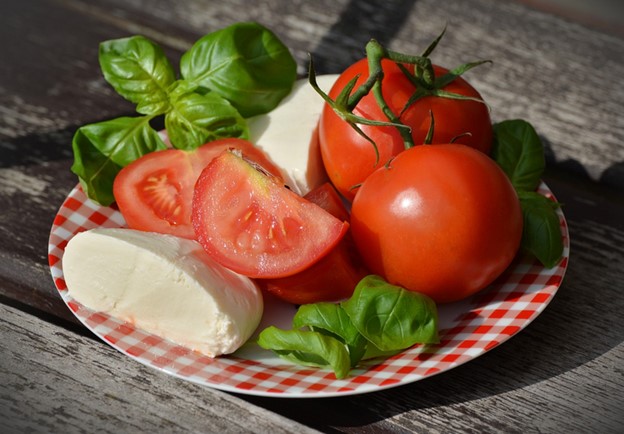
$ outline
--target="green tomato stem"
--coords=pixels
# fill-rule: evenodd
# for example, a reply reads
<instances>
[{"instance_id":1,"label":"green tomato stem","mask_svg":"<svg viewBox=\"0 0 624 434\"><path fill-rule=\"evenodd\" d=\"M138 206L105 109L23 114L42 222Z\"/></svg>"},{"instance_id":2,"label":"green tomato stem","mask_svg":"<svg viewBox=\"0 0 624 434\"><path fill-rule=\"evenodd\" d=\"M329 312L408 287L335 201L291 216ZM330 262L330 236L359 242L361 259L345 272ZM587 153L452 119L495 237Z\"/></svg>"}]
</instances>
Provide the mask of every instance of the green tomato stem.
<instances>
[{"instance_id":1,"label":"green tomato stem","mask_svg":"<svg viewBox=\"0 0 624 434\"><path fill-rule=\"evenodd\" d=\"M373 74L378 78L374 82L372 88L373 94L379 106L389 121L402 126L397 128L402 137L405 149L409 149L415 145L411 134L411 128L403 124L400 119L391 109L383 97L382 84L384 75L381 63L384 58L395 59L399 53L389 52L375 40L371 40L366 47L369 69L369 81ZM400 55L401 59L413 56L408 56Z\"/></svg>"}]
</instances>

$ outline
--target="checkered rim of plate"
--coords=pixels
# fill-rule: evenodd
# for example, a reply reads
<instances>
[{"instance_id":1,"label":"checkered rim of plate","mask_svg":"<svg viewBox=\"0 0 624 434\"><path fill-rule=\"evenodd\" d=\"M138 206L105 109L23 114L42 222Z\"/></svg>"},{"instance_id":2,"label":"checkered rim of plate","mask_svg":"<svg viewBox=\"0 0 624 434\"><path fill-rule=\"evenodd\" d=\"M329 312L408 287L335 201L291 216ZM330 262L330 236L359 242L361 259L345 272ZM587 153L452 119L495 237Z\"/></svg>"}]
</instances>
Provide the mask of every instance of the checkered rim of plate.
<instances>
[{"instance_id":1,"label":"checkered rim of plate","mask_svg":"<svg viewBox=\"0 0 624 434\"><path fill-rule=\"evenodd\" d=\"M363 366L353 370L347 379L336 379L332 371L302 367L288 363L250 342L231 356L210 358L119 321L105 314L87 309L69 296L63 275L62 258L65 246L72 236L80 232L97 227L126 227L125 222L119 211L112 207L102 207L87 199L80 187L76 186L68 195L55 217L50 234L48 256L52 277L62 299L80 321L101 339L128 356L144 364L192 382L227 391L262 396L285 397L329 397L371 392L410 383L447 371L479 356L499 345L524 328L539 315L553 298L563 279L569 261L569 233L563 212L558 211L564 244L563 260L552 269L547 269L529 258L518 258L501 277L487 289L466 300L439 306L441 342L436 345L416 346L388 359L369 362ZM543 182L538 190L542 195L553 197L551 192Z\"/></svg>"}]
</instances>

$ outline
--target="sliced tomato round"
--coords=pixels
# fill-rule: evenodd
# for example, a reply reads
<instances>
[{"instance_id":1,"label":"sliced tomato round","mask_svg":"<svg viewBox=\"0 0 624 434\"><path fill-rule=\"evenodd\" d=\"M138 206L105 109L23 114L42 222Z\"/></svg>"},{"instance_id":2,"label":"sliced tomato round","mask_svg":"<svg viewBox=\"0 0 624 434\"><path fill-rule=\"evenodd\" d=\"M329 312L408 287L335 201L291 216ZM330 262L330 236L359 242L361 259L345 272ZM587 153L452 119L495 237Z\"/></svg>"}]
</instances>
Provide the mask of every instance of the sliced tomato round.
<instances>
[{"instance_id":1,"label":"sliced tomato round","mask_svg":"<svg viewBox=\"0 0 624 434\"><path fill-rule=\"evenodd\" d=\"M212 258L223 266L246 276L257 278L272 278L292 275L314 264L332 250L344 236L348 229L348 223L340 220L313 203L299 196L284 186L284 182L258 169L247 161L234 153L226 151L211 161L198 178L193 199L192 220L197 239Z\"/></svg>"},{"instance_id":2,"label":"sliced tomato round","mask_svg":"<svg viewBox=\"0 0 624 434\"><path fill-rule=\"evenodd\" d=\"M304 304L320 302L333 302L342 300L350 297L359 281L368 274L349 231L337 245L326 256L311 266L293 275L281 278L271 279L258 279L257 281L262 289L269 292L286 301L295 304ZM331 184L325 183L306 194L304 198L318 205L336 217L344 221L348 221L349 217L348 211L337 192Z\"/></svg>"},{"instance_id":3,"label":"sliced tomato round","mask_svg":"<svg viewBox=\"0 0 624 434\"><path fill-rule=\"evenodd\" d=\"M213 141L191 151L171 149L149 153L141 157L122 169L114 180L113 191L118 207L130 228L138 230L171 234L194 240L195 234L191 221L191 210L194 185L204 167L216 156L227 149L237 149L247 158L255 162L274 175L280 178L281 172L269 159L264 152L246 140L233 138Z\"/></svg>"}]
</instances>

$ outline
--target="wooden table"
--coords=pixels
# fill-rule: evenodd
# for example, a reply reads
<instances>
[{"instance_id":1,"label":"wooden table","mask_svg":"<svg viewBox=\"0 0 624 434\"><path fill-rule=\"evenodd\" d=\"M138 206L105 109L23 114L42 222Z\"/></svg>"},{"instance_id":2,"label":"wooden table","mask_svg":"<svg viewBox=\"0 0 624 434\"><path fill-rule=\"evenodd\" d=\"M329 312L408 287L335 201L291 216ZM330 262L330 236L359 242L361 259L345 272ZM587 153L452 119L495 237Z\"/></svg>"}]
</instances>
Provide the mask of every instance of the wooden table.
<instances>
[{"instance_id":1,"label":"wooden table","mask_svg":"<svg viewBox=\"0 0 624 434\"><path fill-rule=\"evenodd\" d=\"M490 432L609 433L624 432L624 90L624 41L622 33L541 11L519 2L478 0L365 1L331 0L308 2L280 0L215 2L194 0L184 2L125 0L8 0L0 3L0 344L0 432L288 432ZM393 389L348 397L317 399L280 399L231 394L186 382L140 365L101 342L79 324L61 300L50 277L46 254L48 235L56 211L77 180L69 171L72 160L70 141L77 126L130 113L133 108L114 93L101 76L96 56L99 41L142 33L164 46L169 59L175 59L202 35L235 21L256 20L273 29L293 51L303 75L311 51L320 73L339 72L361 55L365 42L373 36L395 50L418 53L448 23L448 31L433 60L449 66L477 58L489 58L495 62L467 75L491 105L493 119L524 118L533 123L547 145L548 168L544 179L563 204L571 235L570 267L555 300L531 325L500 347L447 373Z\"/></svg>"}]
</instances>

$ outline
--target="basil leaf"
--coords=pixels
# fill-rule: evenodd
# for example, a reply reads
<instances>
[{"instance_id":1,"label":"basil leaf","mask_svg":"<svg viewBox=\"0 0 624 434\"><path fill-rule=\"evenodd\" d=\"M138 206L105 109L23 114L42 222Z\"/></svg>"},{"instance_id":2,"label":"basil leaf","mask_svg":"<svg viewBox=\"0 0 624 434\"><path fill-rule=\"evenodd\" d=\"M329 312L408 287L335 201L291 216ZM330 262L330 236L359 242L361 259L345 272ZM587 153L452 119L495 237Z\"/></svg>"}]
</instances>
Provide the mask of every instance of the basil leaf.
<instances>
[{"instance_id":1,"label":"basil leaf","mask_svg":"<svg viewBox=\"0 0 624 434\"><path fill-rule=\"evenodd\" d=\"M154 130L149 125L150 117L122 117L117 119L86 125L78 129L74 135L72 142L74 162L71 168L72 172L78 176L82 187L88 197L103 206L107 206L114 202L113 189L113 181L118 172L126 165L143 155L156 150L166 149L166 145Z\"/></svg>"},{"instance_id":2,"label":"basil leaf","mask_svg":"<svg viewBox=\"0 0 624 434\"><path fill-rule=\"evenodd\" d=\"M351 298L341 303L353 323L360 333L382 351L390 351L404 349L418 343L438 343L438 320L436 304L430 298L422 294L406 290L402 288L388 283L380 276L370 275L359 281Z\"/></svg>"},{"instance_id":3,"label":"basil leaf","mask_svg":"<svg viewBox=\"0 0 624 434\"><path fill-rule=\"evenodd\" d=\"M366 348L365 354L363 355L362 360L367 360L377 358L387 358L395 355L403 351L403 349L399 349L388 351L383 351L378 348L373 344L369 342Z\"/></svg>"},{"instance_id":4,"label":"basil leaf","mask_svg":"<svg viewBox=\"0 0 624 434\"><path fill-rule=\"evenodd\" d=\"M523 215L524 224L521 244L523 248L535 256L545 267L550 268L555 266L561 259L563 252L563 243L560 226L560 222L556 210L559 205L555 202L535 192L519 192L519 197Z\"/></svg>"},{"instance_id":5,"label":"basil leaf","mask_svg":"<svg viewBox=\"0 0 624 434\"><path fill-rule=\"evenodd\" d=\"M202 87L216 92L231 102L245 118L271 111L290 92L296 78L296 63L289 50L271 31L256 23L238 23L204 36L195 43L181 58L180 69L183 78Z\"/></svg>"},{"instance_id":6,"label":"basil leaf","mask_svg":"<svg viewBox=\"0 0 624 434\"><path fill-rule=\"evenodd\" d=\"M356 366L363 356L367 345L367 341L357 330L342 307L333 303L314 303L300 306L293 319L293 328L298 329L308 326L311 330L330 335L339 340L347 346L352 367Z\"/></svg>"},{"instance_id":7,"label":"basil leaf","mask_svg":"<svg viewBox=\"0 0 624 434\"><path fill-rule=\"evenodd\" d=\"M492 157L506 173L517 191L534 191L539 185L545 166L545 161L543 145L533 126L524 120L507 120L493 125L495 138L492 150Z\"/></svg>"},{"instance_id":8,"label":"basil leaf","mask_svg":"<svg viewBox=\"0 0 624 434\"><path fill-rule=\"evenodd\" d=\"M173 146L179 149L191 150L216 139L234 137L247 139L249 134L246 122L234 107L226 100L215 93L211 92L205 95L194 93L186 93L175 100L171 110L165 115L165 126Z\"/></svg>"},{"instance_id":9,"label":"basil leaf","mask_svg":"<svg viewBox=\"0 0 624 434\"><path fill-rule=\"evenodd\" d=\"M107 41L100 44L99 53L99 61L104 77L120 95L137 105L136 111L142 114L153 115L165 113L170 107L167 89L175 80L175 74L172 66L159 46L142 36L134 36L126 38Z\"/></svg>"},{"instance_id":10,"label":"basil leaf","mask_svg":"<svg viewBox=\"0 0 624 434\"><path fill-rule=\"evenodd\" d=\"M196 92L198 90L198 86L187 81L182 79L177 80L168 87L167 91L169 95L169 100L173 101L177 100L190 93Z\"/></svg>"},{"instance_id":11,"label":"basil leaf","mask_svg":"<svg viewBox=\"0 0 624 434\"><path fill-rule=\"evenodd\" d=\"M292 362L308 366L333 369L336 377L340 379L348 375L350 368L350 359L344 344L336 339L318 332L297 330L284 330L271 326L260 332L257 342L261 347L272 351L280 357Z\"/></svg>"}]
</instances>

